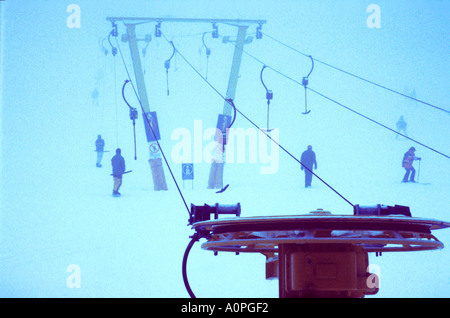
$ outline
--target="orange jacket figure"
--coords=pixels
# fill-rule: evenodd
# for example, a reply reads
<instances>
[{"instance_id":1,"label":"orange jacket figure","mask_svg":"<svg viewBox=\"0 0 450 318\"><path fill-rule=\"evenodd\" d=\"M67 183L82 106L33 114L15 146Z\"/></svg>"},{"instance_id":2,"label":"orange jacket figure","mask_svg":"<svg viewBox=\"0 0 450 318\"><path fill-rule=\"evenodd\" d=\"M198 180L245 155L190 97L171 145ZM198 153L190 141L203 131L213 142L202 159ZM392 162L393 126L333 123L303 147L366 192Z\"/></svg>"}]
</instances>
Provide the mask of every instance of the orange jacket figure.
<instances>
[{"instance_id":1,"label":"orange jacket figure","mask_svg":"<svg viewBox=\"0 0 450 318\"><path fill-rule=\"evenodd\" d=\"M407 169L412 167L414 159L414 152L409 151L405 153L403 161L403 167Z\"/></svg>"},{"instance_id":2,"label":"orange jacket figure","mask_svg":"<svg viewBox=\"0 0 450 318\"><path fill-rule=\"evenodd\" d=\"M415 174L415 170L413 166L413 161L416 160L421 160L421 158L415 156L415 149L416 148L412 147L403 155L402 167L406 169L406 172L402 181L403 182L408 182L408 178L409 178L409 182L415 182L414 180Z\"/></svg>"}]
</instances>

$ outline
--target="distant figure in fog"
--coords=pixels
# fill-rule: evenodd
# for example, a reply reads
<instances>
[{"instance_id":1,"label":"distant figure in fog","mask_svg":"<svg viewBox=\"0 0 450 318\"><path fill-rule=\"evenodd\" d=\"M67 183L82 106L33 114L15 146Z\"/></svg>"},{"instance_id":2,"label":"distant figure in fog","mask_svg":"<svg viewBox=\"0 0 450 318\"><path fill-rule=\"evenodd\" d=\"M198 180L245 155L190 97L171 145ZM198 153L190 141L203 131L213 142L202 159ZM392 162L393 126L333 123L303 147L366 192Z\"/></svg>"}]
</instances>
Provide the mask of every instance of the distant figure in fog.
<instances>
[{"instance_id":1,"label":"distant figure in fog","mask_svg":"<svg viewBox=\"0 0 450 318\"><path fill-rule=\"evenodd\" d=\"M315 152L312 150L312 146L308 144L307 150L302 153L301 160L302 165L300 169L305 171L305 188L307 187L311 187L312 175L312 170L314 165L314 169L317 169L317 165ZM308 169L303 169L306 167Z\"/></svg>"},{"instance_id":2,"label":"distant figure in fog","mask_svg":"<svg viewBox=\"0 0 450 318\"><path fill-rule=\"evenodd\" d=\"M407 129L407 124L403 117L404 116L400 116L400 117L396 124L397 130L400 134L402 131L404 135L407 136L406 127ZM398 134L397 133L396 138L398 138Z\"/></svg>"},{"instance_id":3,"label":"distant figure in fog","mask_svg":"<svg viewBox=\"0 0 450 318\"><path fill-rule=\"evenodd\" d=\"M105 142L104 141L99 134L95 142L96 150L97 154L97 158L96 167L102 167L101 163L103 156Z\"/></svg>"},{"instance_id":4,"label":"distant figure in fog","mask_svg":"<svg viewBox=\"0 0 450 318\"><path fill-rule=\"evenodd\" d=\"M404 155L403 157L402 166L406 171L402 181L403 183L410 182L415 182L414 177L415 179L415 170L413 166L413 161L416 160L421 160L421 158L415 156L415 150L417 150L413 147L411 147ZM408 180L409 177L409 182Z\"/></svg>"}]
</instances>

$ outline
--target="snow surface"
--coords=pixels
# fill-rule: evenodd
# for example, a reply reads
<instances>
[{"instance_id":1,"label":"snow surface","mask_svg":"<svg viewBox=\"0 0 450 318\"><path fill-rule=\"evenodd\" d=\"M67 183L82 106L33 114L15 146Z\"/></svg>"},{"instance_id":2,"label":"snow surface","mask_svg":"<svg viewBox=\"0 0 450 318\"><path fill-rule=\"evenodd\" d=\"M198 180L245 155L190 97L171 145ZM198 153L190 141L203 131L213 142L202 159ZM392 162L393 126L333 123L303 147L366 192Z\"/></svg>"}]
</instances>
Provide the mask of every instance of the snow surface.
<instances>
[{"instance_id":1,"label":"snow surface","mask_svg":"<svg viewBox=\"0 0 450 318\"><path fill-rule=\"evenodd\" d=\"M137 157L134 161L133 128L120 92L127 74L119 54L113 57L108 42L103 41L110 54L104 56L99 43L112 30L106 16L154 16L257 19L267 19L264 32L317 58L407 94L414 92L418 98L448 109L449 92L448 33L449 3L442 1L389 2L380 1L382 24L380 29L369 29L366 24L368 2L298 1L230 1L212 1L203 7L199 1L137 1L132 7L122 0L112 7L105 1L76 1L81 9L81 28L72 30L66 26L68 1L2 2L2 197L0 243L0 297L188 297L181 275L183 253L193 232L187 224L188 214L166 166L164 170L169 191L154 192L148 161L148 152L141 112L136 124ZM370 205L381 204L410 206L413 216L450 221L450 161L445 157L374 124L308 91L309 114L304 116L304 91L302 87L266 69L264 81L274 93L271 109L270 124L279 129L280 143L297 157L311 144L318 160L317 174L353 204ZM194 135L194 121L201 120L204 129L215 125L218 113L222 113L223 101L178 55L173 58L169 75L170 96L166 96L166 78L164 63L173 51L164 38L153 38L143 59L150 109L157 111L162 137L161 144L188 205L242 203L242 216L305 214L318 208L345 215L352 215L352 207L315 177L312 188L303 188L303 174L294 160L280 150L276 174L260 174L261 162L225 164L225 182L231 186L221 195L206 189L210 162L195 163L195 182L181 181L181 164L173 162L171 151L179 141L169 138L176 129L187 128ZM448 155L450 148L449 114L388 92L316 63L310 78L310 87L390 127L403 115L408 123L408 132L411 137ZM197 242L189 255L188 275L192 290L199 297L278 297L278 281L265 281L265 257L259 254L212 253L202 250ZM450 297L450 228L433 233L447 246L443 250L407 253L384 253L382 257L369 256L369 262L378 267L381 280L380 292L375 297ZM238 108L263 127L267 124L265 92L259 79L262 65L244 53L235 103ZM300 81L310 69L310 60L264 37L247 45L245 50L279 71ZM210 29L210 25L166 23L163 31L202 74L206 74L205 48L201 49L201 35ZM208 80L225 95L234 46L209 38L206 42L212 50L208 65ZM111 158L116 147L121 147L130 174L124 176L120 199L112 197ZM429 185L400 183L404 171L400 165L403 154L413 145L421 161L419 181ZM110 152L105 154L101 170L95 166L94 142L98 134L102 135ZM69 288L67 281L72 263L80 268L81 288ZM133 75L127 43L119 42L128 68ZM236 31L232 26L219 25L219 34L234 36ZM153 32L153 24L137 28L138 37ZM238 116L234 127L252 127L242 116ZM138 106L129 85L126 93L130 103ZM90 98L95 87L99 92L99 99ZM119 23L119 34L126 29ZM203 148L211 141L202 140Z\"/></svg>"}]
</instances>

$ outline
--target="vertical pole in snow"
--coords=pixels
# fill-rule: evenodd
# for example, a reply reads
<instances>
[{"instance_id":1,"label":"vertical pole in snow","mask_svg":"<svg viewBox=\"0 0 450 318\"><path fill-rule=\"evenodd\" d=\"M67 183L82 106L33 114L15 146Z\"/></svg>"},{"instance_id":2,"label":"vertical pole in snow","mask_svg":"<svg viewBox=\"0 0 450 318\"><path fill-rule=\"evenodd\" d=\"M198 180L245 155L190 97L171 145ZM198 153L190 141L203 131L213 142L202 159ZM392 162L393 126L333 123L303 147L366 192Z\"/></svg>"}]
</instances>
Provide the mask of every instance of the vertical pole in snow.
<instances>
[{"instance_id":1,"label":"vertical pole in snow","mask_svg":"<svg viewBox=\"0 0 450 318\"><path fill-rule=\"evenodd\" d=\"M127 39L129 44L133 65L136 81L139 98L143 109L145 113L149 113L150 111L143 72L136 36L134 24L126 24L127 32ZM155 190L167 190L163 167L162 163L161 152L157 144L149 142L149 150L152 145L153 151L149 161L152 173ZM146 114L142 115L146 117ZM157 148L155 152L155 147Z\"/></svg>"},{"instance_id":2,"label":"vertical pole in snow","mask_svg":"<svg viewBox=\"0 0 450 318\"><path fill-rule=\"evenodd\" d=\"M248 27L247 25L240 25L238 28L237 38L234 52L232 65L226 95L226 99L230 99L234 100L236 92L237 85L242 57L246 34ZM219 189L223 188L223 172L225 160L225 147L218 143L216 146L216 151L210 170L208 185L209 189L217 188ZM230 116L232 113L232 106L225 100L222 114Z\"/></svg>"},{"instance_id":3,"label":"vertical pole in snow","mask_svg":"<svg viewBox=\"0 0 450 318\"><path fill-rule=\"evenodd\" d=\"M246 35L246 32L249 26L245 25L243 26L239 26L238 29L236 44L234 52L232 66L230 74L228 86L226 96L227 99L233 99L234 101L236 91L239 74L242 57ZM224 103L223 114L226 115L231 115L232 111L232 107L229 103L225 101Z\"/></svg>"},{"instance_id":4,"label":"vertical pole in snow","mask_svg":"<svg viewBox=\"0 0 450 318\"><path fill-rule=\"evenodd\" d=\"M137 43L136 35L135 30L135 24L127 24L127 39L129 44L133 65L135 75L136 79L137 88L141 104L146 113L150 111L146 89L146 88L139 51Z\"/></svg>"}]
</instances>

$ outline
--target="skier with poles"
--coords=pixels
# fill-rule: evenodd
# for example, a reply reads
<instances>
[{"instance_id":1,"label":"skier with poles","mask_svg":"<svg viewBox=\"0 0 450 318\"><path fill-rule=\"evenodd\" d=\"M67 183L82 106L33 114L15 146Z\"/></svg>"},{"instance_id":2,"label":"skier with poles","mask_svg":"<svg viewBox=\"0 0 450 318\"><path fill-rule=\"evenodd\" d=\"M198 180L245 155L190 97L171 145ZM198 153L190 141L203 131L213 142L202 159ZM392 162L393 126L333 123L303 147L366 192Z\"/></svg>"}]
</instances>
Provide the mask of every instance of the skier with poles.
<instances>
[{"instance_id":1,"label":"skier with poles","mask_svg":"<svg viewBox=\"0 0 450 318\"><path fill-rule=\"evenodd\" d=\"M402 166L406 171L402 181L403 183L410 182L416 183L415 179L414 181L415 175L415 170L413 166L413 161L415 160L419 160L419 167L421 158L415 156L415 150L417 150L413 147L411 147L404 155L403 157ZM409 181L408 180L409 177Z\"/></svg>"}]
</instances>

